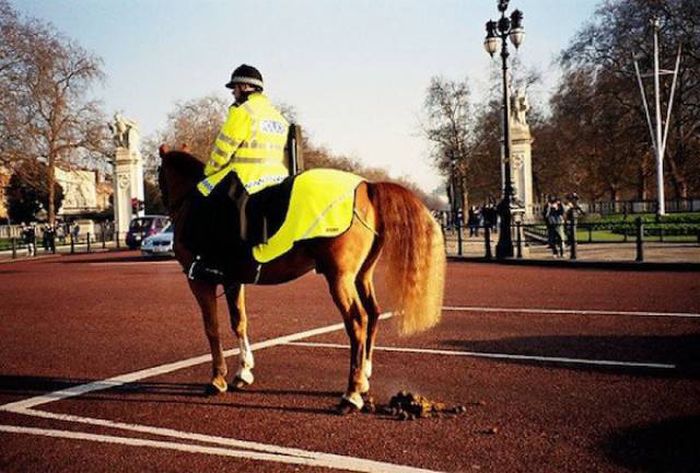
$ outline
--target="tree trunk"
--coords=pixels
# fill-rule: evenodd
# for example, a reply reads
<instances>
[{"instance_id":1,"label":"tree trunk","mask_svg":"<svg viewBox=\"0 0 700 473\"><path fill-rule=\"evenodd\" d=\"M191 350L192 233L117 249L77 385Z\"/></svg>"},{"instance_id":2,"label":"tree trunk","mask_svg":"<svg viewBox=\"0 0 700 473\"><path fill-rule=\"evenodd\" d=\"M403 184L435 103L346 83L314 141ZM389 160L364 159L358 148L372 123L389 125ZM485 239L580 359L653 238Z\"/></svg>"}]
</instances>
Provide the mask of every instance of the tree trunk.
<instances>
[{"instance_id":1,"label":"tree trunk","mask_svg":"<svg viewBox=\"0 0 700 473\"><path fill-rule=\"evenodd\" d=\"M642 201L646 200L647 196L646 183L647 180L643 168L640 167L639 172L638 178L637 193L637 200Z\"/></svg>"},{"instance_id":2,"label":"tree trunk","mask_svg":"<svg viewBox=\"0 0 700 473\"><path fill-rule=\"evenodd\" d=\"M676 114L674 128L675 142L676 146L672 153L667 153L666 159L669 164L670 175L675 194L675 198L688 199L688 185L687 178L683 164L686 163L685 156L683 129L680 113L681 108L683 105L683 84L681 83L678 105L676 107Z\"/></svg>"},{"instance_id":3,"label":"tree trunk","mask_svg":"<svg viewBox=\"0 0 700 473\"><path fill-rule=\"evenodd\" d=\"M614 186L610 186L609 188L610 196L610 200L614 202L620 201L619 200L619 195L618 188Z\"/></svg>"},{"instance_id":4,"label":"tree trunk","mask_svg":"<svg viewBox=\"0 0 700 473\"><path fill-rule=\"evenodd\" d=\"M637 200L643 201L648 199L648 163L646 159L642 158L639 168L637 187Z\"/></svg>"},{"instance_id":5,"label":"tree trunk","mask_svg":"<svg viewBox=\"0 0 700 473\"><path fill-rule=\"evenodd\" d=\"M668 159L670 173L673 186L674 187L675 197L681 199L688 199L688 185L687 180L677 164L678 160L676 155L680 152L680 148L674 153L670 153L667 155Z\"/></svg>"},{"instance_id":6,"label":"tree trunk","mask_svg":"<svg viewBox=\"0 0 700 473\"><path fill-rule=\"evenodd\" d=\"M47 174L48 196L48 207L47 211L49 224L53 226L56 219L55 212L55 160L56 162L55 152L51 151L49 154Z\"/></svg>"},{"instance_id":7,"label":"tree trunk","mask_svg":"<svg viewBox=\"0 0 700 473\"><path fill-rule=\"evenodd\" d=\"M460 179L462 201L461 203L463 212L466 216L467 210L469 207L469 192L465 185L464 184L464 180Z\"/></svg>"}]
</instances>

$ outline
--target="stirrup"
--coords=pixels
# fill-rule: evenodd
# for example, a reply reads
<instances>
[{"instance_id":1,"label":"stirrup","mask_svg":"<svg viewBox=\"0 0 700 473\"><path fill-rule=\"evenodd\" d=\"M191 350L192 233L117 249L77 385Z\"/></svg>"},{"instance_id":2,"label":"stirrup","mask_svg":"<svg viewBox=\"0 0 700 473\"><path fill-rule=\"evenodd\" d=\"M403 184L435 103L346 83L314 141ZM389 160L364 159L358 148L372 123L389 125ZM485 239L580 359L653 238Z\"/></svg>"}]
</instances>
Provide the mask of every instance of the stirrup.
<instances>
[{"instance_id":1,"label":"stirrup","mask_svg":"<svg viewBox=\"0 0 700 473\"><path fill-rule=\"evenodd\" d=\"M202 281L217 284L223 283L224 279L224 273L217 269L208 267L203 264L201 256L197 255L194 260L186 272L188 279Z\"/></svg>"}]
</instances>

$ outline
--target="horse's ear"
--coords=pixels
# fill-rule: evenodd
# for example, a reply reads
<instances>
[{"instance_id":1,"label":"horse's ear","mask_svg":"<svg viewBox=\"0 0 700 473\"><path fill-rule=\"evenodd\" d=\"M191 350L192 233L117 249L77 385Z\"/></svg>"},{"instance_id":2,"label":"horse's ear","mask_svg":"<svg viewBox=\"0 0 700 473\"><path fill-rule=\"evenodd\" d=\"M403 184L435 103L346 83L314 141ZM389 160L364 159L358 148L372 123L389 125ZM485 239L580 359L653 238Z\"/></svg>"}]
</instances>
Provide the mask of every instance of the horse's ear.
<instances>
[{"instance_id":1,"label":"horse's ear","mask_svg":"<svg viewBox=\"0 0 700 473\"><path fill-rule=\"evenodd\" d=\"M161 144L161 145L159 148L159 155L161 158L162 159L163 157L169 150L168 146L165 144Z\"/></svg>"}]
</instances>

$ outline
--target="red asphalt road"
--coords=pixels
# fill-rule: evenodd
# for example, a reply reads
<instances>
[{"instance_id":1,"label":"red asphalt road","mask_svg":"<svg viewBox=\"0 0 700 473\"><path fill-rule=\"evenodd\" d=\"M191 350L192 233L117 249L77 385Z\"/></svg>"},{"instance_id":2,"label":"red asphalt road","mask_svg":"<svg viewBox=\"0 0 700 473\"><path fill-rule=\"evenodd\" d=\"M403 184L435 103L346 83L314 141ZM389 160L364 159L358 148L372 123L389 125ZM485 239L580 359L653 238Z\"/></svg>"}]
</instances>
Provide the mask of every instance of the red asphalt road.
<instances>
[{"instance_id":1,"label":"red asphalt road","mask_svg":"<svg viewBox=\"0 0 700 473\"><path fill-rule=\"evenodd\" d=\"M37 411L177 430L179 437L65 420L51 419L0 410L0 471L175 471L229 471L272 472L336 470L285 463L285 453L264 461L244 452L242 458L225 456L221 450L239 448L184 438L184 433L196 433L442 471L697 471L700 458L700 318L623 315L546 314L547 309L700 314L700 278L697 273L625 272L450 263L445 298L446 311L438 328L409 338L396 337L391 321L382 322L378 342L379 346L546 357L542 360L495 359L420 352L376 351L371 391L379 404L403 388L449 404L467 405L465 416L402 421L376 415L334 416L333 409L346 384L348 350L318 344L348 344L342 330L301 340L312 345L278 345L256 351L256 383L246 392L207 397L202 390L209 377L210 363L199 364L123 385L37 406ZM0 265L0 405L209 353L200 318L179 267L172 262L144 262L132 252L56 258ZM311 274L284 286L247 288L250 336L253 343L341 322L321 277ZM561 362L553 358L672 364L674 369L589 365ZM226 349L237 347L221 307ZM513 308L495 313L462 308ZM130 445L134 438L165 444ZM181 445L194 447L192 452L173 450ZM99 442L89 434L109 437ZM228 364L235 372L235 356ZM67 431L81 437L68 439Z\"/></svg>"}]
</instances>

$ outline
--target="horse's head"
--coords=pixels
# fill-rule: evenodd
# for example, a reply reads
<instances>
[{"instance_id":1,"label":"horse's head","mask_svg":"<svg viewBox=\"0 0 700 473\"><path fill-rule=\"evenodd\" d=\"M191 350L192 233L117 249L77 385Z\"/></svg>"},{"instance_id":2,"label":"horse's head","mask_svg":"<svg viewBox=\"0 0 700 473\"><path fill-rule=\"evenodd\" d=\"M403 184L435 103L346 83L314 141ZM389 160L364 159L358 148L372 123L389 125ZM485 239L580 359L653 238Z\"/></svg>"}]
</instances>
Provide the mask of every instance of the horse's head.
<instances>
[{"instance_id":1,"label":"horse's head","mask_svg":"<svg viewBox=\"0 0 700 473\"><path fill-rule=\"evenodd\" d=\"M176 151L169 151L166 145L161 145L159 152L161 160L161 164L159 168L158 177L159 185L164 203L168 208L171 215L179 209L188 193L193 189L196 184L204 178L204 165L193 155L184 150Z\"/></svg>"}]
</instances>

